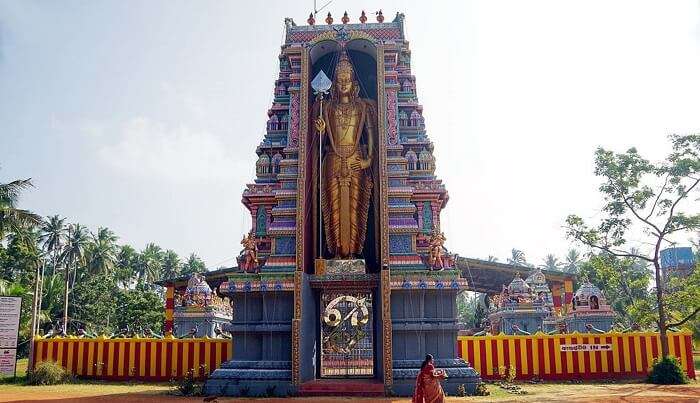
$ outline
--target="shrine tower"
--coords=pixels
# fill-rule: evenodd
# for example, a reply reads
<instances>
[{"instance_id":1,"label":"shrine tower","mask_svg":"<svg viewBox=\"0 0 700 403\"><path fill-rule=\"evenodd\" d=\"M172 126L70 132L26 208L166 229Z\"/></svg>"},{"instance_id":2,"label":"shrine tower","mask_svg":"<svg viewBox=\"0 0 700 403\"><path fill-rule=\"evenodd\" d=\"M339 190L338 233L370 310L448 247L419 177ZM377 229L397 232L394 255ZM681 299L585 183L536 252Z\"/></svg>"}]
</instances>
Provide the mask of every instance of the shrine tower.
<instances>
[{"instance_id":1,"label":"shrine tower","mask_svg":"<svg viewBox=\"0 0 700 403\"><path fill-rule=\"evenodd\" d=\"M480 381L478 374L457 356L456 296L468 286L454 266L454 258L442 247L441 212L449 199L444 184L436 177L432 143L427 135L422 105L418 102L415 77L411 71L411 52L404 33L404 15L398 13L392 21L385 21L381 11L371 23L363 11L357 23L351 23L347 13L336 21L330 14L319 22L311 15L303 27L286 18L286 37L279 56L279 75L274 84L274 101L267 113L267 132L257 148L256 179L243 191L243 202L250 213L251 225L240 261L241 272L230 275L217 291L230 299L234 314L229 330L233 337L233 359L214 372L206 383L206 393L224 395L276 395L321 393L315 387L322 383L326 392L343 394L332 387L353 380L367 393L411 395L417 371L426 352L436 356L436 367L445 368L449 377L443 384L449 395L462 383L470 392ZM355 137L344 146L342 128ZM330 219L340 230L334 239ZM341 219L334 218L330 208L338 209ZM327 123L320 136L319 119ZM326 82L329 94L317 89ZM344 99L342 84L351 89ZM340 190L333 194L336 179Z\"/></svg>"}]
</instances>

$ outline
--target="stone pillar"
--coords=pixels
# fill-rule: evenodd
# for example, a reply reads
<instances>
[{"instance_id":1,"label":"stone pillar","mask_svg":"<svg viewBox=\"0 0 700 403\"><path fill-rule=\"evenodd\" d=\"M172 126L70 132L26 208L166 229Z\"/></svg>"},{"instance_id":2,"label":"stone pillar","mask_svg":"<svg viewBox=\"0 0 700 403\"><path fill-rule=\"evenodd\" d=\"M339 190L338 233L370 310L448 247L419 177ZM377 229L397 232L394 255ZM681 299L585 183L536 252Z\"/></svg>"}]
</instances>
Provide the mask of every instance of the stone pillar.
<instances>
[{"instance_id":1,"label":"stone pillar","mask_svg":"<svg viewBox=\"0 0 700 403\"><path fill-rule=\"evenodd\" d=\"M250 213L251 211L251 223L252 221L251 228L251 232L252 230L254 234L255 233L257 228L256 229L257 223L257 216L258 206L251 206Z\"/></svg>"}]
</instances>

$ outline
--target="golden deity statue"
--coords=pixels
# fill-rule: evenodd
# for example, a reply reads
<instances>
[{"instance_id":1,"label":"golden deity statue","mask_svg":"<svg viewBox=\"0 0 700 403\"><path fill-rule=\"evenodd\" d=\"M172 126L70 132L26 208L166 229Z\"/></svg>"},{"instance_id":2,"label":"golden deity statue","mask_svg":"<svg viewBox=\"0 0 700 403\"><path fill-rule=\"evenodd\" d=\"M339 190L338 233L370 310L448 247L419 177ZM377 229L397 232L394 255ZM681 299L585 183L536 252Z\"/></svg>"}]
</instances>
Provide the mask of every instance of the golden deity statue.
<instances>
[{"instance_id":1,"label":"golden deity statue","mask_svg":"<svg viewBox=\"0 0 700 403\"><path fill-rule=\"evenodd\" d=\"M370 171L372 166L376 131L376 102L358 97L360 88L355 76L354 67L343 50L336 67L330 100L323 103L322 115L315 120L315 127L325 144L322 165L322 189L321 206L327 249L337 259L351 259L359 256L362 252L366 234L368 213L373 184ZM313 110L319 111L318 104Z\"/></svg>"}]
</instances>

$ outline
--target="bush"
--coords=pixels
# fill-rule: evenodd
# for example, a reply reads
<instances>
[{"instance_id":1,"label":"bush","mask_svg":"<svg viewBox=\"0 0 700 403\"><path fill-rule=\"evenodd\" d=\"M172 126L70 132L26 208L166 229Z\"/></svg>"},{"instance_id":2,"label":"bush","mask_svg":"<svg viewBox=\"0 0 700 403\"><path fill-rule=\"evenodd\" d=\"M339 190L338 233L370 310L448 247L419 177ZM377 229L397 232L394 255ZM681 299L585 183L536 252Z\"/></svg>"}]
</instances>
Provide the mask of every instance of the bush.
<instances>
[{"instance_id":1,"label":"bush","mask_svg":"<svg viewBox=\"0 0 700 403\"><path fill-rule=\"evenodd\" d=\"M478 384L475 390L474 396L489 396L490 392L487 387L485 383L481 382L483 383Z\"/></svg>"},{"instance_id":2,"label":"bush","mask_svg":"<svg viewBox=\"0 0 700 403\"><path fill-rule=\"evenodd\" d=\"M179 395L184 396L201 396L203 389L203 385L195 380L194 370L190 369L187 373L184 378L178 381L173 381L175 387Z\"/></svg>"},{"instance_id":3,"label":"bush","mask_svg":"<svg viewBox=\"0 0 700 403\"><path fill-rule=\"evenodd\" d=\"M648 377L648 382L656 384L683 384L688 383L688 379L679 360L673 356L667 356L663 358L654 360L651 370Z\"/></svg>"},{"instance_id":4,"label":"bush","mask_svg":"<svg viewBox=\"0 0 700 403\"><path fill-rule=\"evenodd\" d=\"M68 381L70 377L69 373L60 365L58 363L51 361L46 361L37 364L32 372L27 376L28 383L34 385L54 385L64 383Z\"/></svg>"}]
</instances>

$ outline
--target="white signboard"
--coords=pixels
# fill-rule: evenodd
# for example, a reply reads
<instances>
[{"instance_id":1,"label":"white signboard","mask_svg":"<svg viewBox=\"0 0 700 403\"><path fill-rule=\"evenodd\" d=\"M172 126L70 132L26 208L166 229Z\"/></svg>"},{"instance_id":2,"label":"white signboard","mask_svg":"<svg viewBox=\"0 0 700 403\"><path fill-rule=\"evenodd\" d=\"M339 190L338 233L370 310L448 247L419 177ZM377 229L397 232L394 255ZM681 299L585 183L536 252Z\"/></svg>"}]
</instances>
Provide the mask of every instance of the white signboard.
<instances>
[{"instance_id":1,"label":"white signboard","mask_svg":"<svg viewBox=\"0 0 700 403\"><path fill-rule=\"evenodd\" d=\"M0 349L17 349L17 343L21 306L21 297L0 297Z\"/></svg>"},{"instance_id":2,"label":"white signboard","mask_svg":"<svg viewBox=\"0 0 700 403\"><path fill-rule=\"evenodd\" d=\"M0 349L0 376L15 376L16 358L16 349Z\"/></svg>"},{"instance_id":3,"label":"white signboard","mask_svg":"<svg viewBox=\"0 0 700 403\"><path fill-rule=\"evenodd\" d=\"M612 344L564 344L560 346L560 351L565 352L590 351L612 351Z\"/></svg>"}]
</instances>

